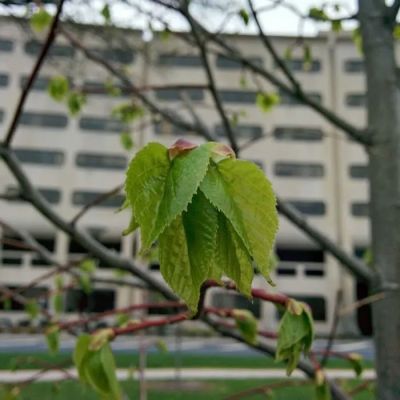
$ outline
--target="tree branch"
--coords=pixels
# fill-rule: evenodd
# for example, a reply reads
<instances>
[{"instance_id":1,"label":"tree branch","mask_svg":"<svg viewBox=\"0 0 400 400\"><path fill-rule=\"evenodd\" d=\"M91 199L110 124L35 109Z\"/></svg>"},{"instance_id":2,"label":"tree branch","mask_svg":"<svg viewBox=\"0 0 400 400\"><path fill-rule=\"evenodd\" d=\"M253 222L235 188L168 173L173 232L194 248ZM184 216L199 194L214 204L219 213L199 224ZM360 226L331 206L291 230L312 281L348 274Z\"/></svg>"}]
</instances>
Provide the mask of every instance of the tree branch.
<instances>
[{"instance_id":1,"label":"tree branch","mask_svg":"<svg viewBox=\"0 0 400 400\"><path fill-rule=\"evenodd\" d=\"M56 13L51 24L46 40L37 59L33 69L25 86L22 92L10 126L6 135L4 142L6 146L10 145L18 125L19 120L22 113L25 102L44 61L49 50L51 45L56 37L57 28L60 18L65 0L60 0L58 4Z\"/></svg>"}]
</instances>

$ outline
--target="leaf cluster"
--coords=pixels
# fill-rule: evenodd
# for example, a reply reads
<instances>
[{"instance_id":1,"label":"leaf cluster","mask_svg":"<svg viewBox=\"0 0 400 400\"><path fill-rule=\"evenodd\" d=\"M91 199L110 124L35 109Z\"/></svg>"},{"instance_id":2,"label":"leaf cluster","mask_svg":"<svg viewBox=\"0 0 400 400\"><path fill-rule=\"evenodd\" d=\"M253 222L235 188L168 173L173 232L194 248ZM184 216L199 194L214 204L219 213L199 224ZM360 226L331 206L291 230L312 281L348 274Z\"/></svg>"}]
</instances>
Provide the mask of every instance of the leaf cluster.
<instances>
[{"instance_id":1,"label":"leaf cluster","mask_svg":"<svg viewBox=\"0 0 400 400\"><path fill-rule=\"evenodd\" d=\"M278 226L275 197L269 182L260 168L251 162L235 159L232 150L224 145L212 142L197 146L184 141L179 141L169 149L160 144L150 143L137 153L131 162L127 171L125 186L127 201L132 211L132 219L125 233L129 233L140 227L142 243L142 253L148 251L157 240L159 248L160 272L170 286L187 304L191 311L196 311L202 284L209 279L220 281L223 276L232 278L241 292L250 297L254 268L253 263L262 275L269 280L270 264L269 258Z\"/></svg>"}]
</instances>

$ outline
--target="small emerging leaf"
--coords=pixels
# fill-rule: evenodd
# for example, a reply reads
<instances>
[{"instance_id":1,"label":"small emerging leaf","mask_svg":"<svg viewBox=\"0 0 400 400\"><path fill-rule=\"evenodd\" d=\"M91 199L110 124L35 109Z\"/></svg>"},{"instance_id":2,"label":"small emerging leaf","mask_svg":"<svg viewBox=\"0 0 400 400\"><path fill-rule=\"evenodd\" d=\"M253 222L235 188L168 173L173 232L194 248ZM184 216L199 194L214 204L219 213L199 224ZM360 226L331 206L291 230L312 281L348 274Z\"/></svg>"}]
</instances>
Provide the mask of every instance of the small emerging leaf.
<instances>
[{"instance_id":1,"label":"small emerging leaf","mask_svg":"<svg viewBox=\"0 0 400 400\"><path fill-rule=\"evenodd\" d=\"M239 10L239 15L246 26L247 25L248 25L250 17L249 16L249 12L248 14L247 10L242 8L242 9Z\"/></svg>"},{"instance_id":2,"label":"small emerging leaf","mask_svg":"<svg viewBox=\"0 0 400 400\"><path fill-rule=\"evenodd\" d=\"M25 310L29 316L31 320L33 320L37 318L39 314L40 310L40 307L37 301L32 299L33 300L28 300L30 301L25 304Z\"/></svg>"},{"instance_id":3,"label":"small emerging leaf","mask_svg":"<svg viewBox=\"0 0 400 400\"><path fill-rule=\"evenodd\" d=\"M47 28L50 24L52 20L52 16L43 8L42 7L32 15L30 19L30 24L33 30L37 32L40 32Z\"/></svg>"},{"instance_id":4,"label":"small emerging leaf","mask_svg":"<svg viewBox=\"0 0 400 400\"><path fill-rule=\"evenodd\" d=\"M76 92L70 92L70 93L67 99L67 104L69 111L72 116L79 114L82 108L86 103L86 95L82 93L78 92L74 91Z\"/></svg>"},{"instance_id":5,"label":"small emerging leaf","mask_svg":"<svg viewBox=\"0 0 400 400\"><path fill-rule=\"evenodd\" d=\"M168 352L168 348L166 342L164 340L160 339L158 340L157 340L155 344L158 350L163 353L167 353Z\"/></svg>"},{"instance_id":6,"label":"small emerging leaf","mask_svg":"<svg viewBox=\"0 0 400 400\"><path fill-rule=\"evenodd\" d=\"M97 267L96 262L94 259L88 258L86 258L80 262L79 266L80 270L90 274L93 274L96 270Z\"/></svg>"},{"instance_id":7,"label":"small emerging leaf","mask_svg":"<svg viewBox=\"0 0 400 400\"><path fill-rule=\"evenodd\" d=\"M309 18L313 19L317 21L328 21L329 19L329 18L323 9L315 7L312 7L309 11Z\"/></svg>"},{"instance_id":8,"label":"small emerging leaf","mask_svg":"<svg viewBox=\"0 0 400 400\"><path fill-rule=\"evenodd\" d=\"M109 4L105 4L101 11L101 15L102 15L106 23L110 23L111 21L111 15L110 8Z\"/></svg>"},{"instance_id":9,"label":"small emerging leaf","mask_svg":"<svg viewBox=\"0 0 400 400\"><path fill-rule=\"evenodd\" d=\"M357 377L360 377L363 371L363 366L362 362L363 358L360 354L354 353L349 353L347 358L351 364L354 371Z\"/></svg>"},{"instance_id":10,"label":"small emerging leaf","mask_svg":"<svg viewBox=\"0 0 400 400\"><path fill-rule=\"evenodd\" d=\"M69 84L68 79L64 76L54 76L56 77L52 77L49 83L48 88L49 95L55 100L58 101L63 101L66 96L69 90Z\"/></svg>"},{"instance_id":11,"label":"small emerging leaf","mask_svg":"<svg viewBox=\"0 0 400 400\"><path fill-rule=\"evenodd\" d=\"M60 333L58 325L54 325L47 328L46 333L46 340L48 348L50 352L50 353L54 354L58 353L59 349L59 339Z\"/></svg>"},{"instance_id":12,"label":"small emerging leaf","mask_svg":"<svg viewBox=\"0 0 400 400\"><path fill-rule=\"evenodd\" d=\"M144 109L136 104L135 104L131 102L130 103L126 103L115 106L112 110L112 116L120 120L125 123L130 123L144 115Z\"/></svg>"},{"instance_id":13,"label":"small emerging leaf","mask_svg":"<svg viewBox=\"0 0 400 400\"><path fill-rule=\"evenodd\" d=\"M131 136L129 132L122 132L120 136L120 142L123 148L128 151L132 149L134 145L134 143Z\"/></svg>"},{"instance_id":14,"label":"small emerging leaf","mask_svg":"<svg viewBox=\"0 0 400 400\"><path fill-rule=\"evenodd\" d=\"M308 71L311 69L313 60L312 57L312 53L311 48L308 44L304 44L303 47L303 67L304 71Z\"/></svg>"},{"instance_id":15,"label":"small emerging leaf","mask_svg":"<svg viewBox=\"0 0 400 400\"><path fill-rule=\"evenodd\" d=\"M265 92L261 93L261 92L257 94L256 101L257 106L264 112L268 112L276 105L280 103L280 98L278 94L276 93L267 93Z\"/></svg>"},{"instance_id":16,"label":"small emerging leaf","mask_svg":"<svg viewBox=\"0 0 400 400\"><path fill-rule=\"evenodd\" d=\"M257 320L251 312L247 310L241 310L237 309L233 311L233 315L237 327L241 333L246 342L253 345L257 343L257 332L258 326Z\"/></svg>"}]
</instances>

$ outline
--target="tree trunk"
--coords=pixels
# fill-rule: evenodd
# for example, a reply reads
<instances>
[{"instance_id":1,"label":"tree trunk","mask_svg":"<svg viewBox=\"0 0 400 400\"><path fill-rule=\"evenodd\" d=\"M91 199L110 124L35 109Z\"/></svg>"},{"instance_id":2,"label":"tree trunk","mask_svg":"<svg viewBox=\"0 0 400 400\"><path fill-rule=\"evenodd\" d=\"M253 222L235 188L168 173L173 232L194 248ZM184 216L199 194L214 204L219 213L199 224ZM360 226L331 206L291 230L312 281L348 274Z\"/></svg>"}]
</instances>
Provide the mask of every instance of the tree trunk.
<instances>
[{"instance_id":1,"label":"tree trunk","mask_svg":"<svg viewBox=\"0 0 400 400\"><path fill-rule=\"evenodd\" d=\"M376 352L376 364L378 381L377 400L400 400L400 91L397 82L396 64L394 51L393 24L388 14L389 9L383 0L359 0L359 17L366 65L367 87L368 125L373 143L367 150L369 155L370 206L373 262L376 278L373 290L386 292L385 299L373 304L373 321Z\"/></svg>"}]
</instances>

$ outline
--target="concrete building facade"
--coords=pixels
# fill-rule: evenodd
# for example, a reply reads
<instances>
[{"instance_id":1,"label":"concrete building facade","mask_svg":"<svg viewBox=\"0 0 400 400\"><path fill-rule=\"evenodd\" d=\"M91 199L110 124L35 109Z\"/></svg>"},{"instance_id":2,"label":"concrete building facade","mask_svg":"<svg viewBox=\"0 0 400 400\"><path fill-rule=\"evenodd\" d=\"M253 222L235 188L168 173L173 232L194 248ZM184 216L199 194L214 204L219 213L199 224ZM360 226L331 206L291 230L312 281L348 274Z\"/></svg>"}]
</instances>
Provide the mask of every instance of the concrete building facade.
<instances>
[{"instance_id":1,"label":"concrete building facade","mask_svg":"<svg viewBox=\"0 0 400 400\"><path fill-rule=\"evenodd\" d=\"M123 181L126 166L134 151L151 140L170 145L180 137L201 142L200 138L147 115L134 126L128 127L110 115L114 107L129 100L129 94L123 90L115 97L104 92L105 82L115 82L103 68L86 59L84 55L60 37L54 45L26 104L15 139L17 155L28 175L55 209L66 219L72 219L84 205ZM350 252L359 255L369 246L368 213L368 191L366 157L362 149L313 111L281 93L281 103L265 114L255 105L258 91L276 91L269 84L255 77L236 63L217 55L211 50L209 57L221 97L230 116L238 120L236 127L240 144L245 146L240 156L257 162L263 169L280 197L290 202L304 214L309 221ZM180 90L173 86L185 84L195 86L185 91L190 103L206 126L225 140L218 115L215 111L210 94L205 88L206 78L196 49L173 37L166 41L158 37L144 43L139 32L122 30L109 42L101 36L96 28L79 26L71 29L84 45L125 70L137 85L148 89L147 93L161 107L189 119L190 115ZM364 289L333 260L282 217L276 247L280 261L274 275L278 290L308 302L313 309L318 332L327 333L331 327L338 290L342 290L344 304L351 304ZM313 62L305 69L301 49L294 49L289 65L308 93L360 128L365 124L363 59L348 36L321 35L307 40L312 50ZM8 127L20 92L40 48L40 37L33 39L24 25L1 17L0 32L0 131L2 136ZM66 235L54 229L30 206L21 202L0 201L1 217L30 232L62 262L79 258L85 253L79 244L71 242ZM95 207L80 220L80 226L91 231L100 241L128 257L133 257L134 238L120 236L130 217L126 212L114 213L124 199L121 194ZM50 268L31 252L18 249L4 241L0 250L0 281L10 287L23 286ZM97 286L89 299L77 290L66 293L66 312L74 313L81 302L93 312L140 301L142 294L137 291L109 286ZM59 73L67 75L76 86L92 89L81 114L76 117L69 116L65 104L54 102L47 93L48 80ZM256 312L265 328L275 329L278 317L272 307L251 303L233 294L222 294L215 290L206 301L222 306L249 306ZM279 74L278 70L258 39L252 36L233 35L225 37L247 56ZM365 316L354 314L344 320L342 331L349 333L367 332ZM4 165L0 163L0 193L14 193L19 189ZM135 145L133 152L124 151L120 143L120 133L130 129ZM295 41L292 37L274 37L273 42L281 55ZM17 304L6 314L17 320L24 317ZM100 264L96 273L100 276L115 276L113 271ZM33 296L54 286L52 279L31 292ZM263 280L256 278L253 285L267 287ZM152 265L153 274L158 274L157 267ZM3 232L3 237L10 237L9 232Z\"/></svg>"}]
</instances>

